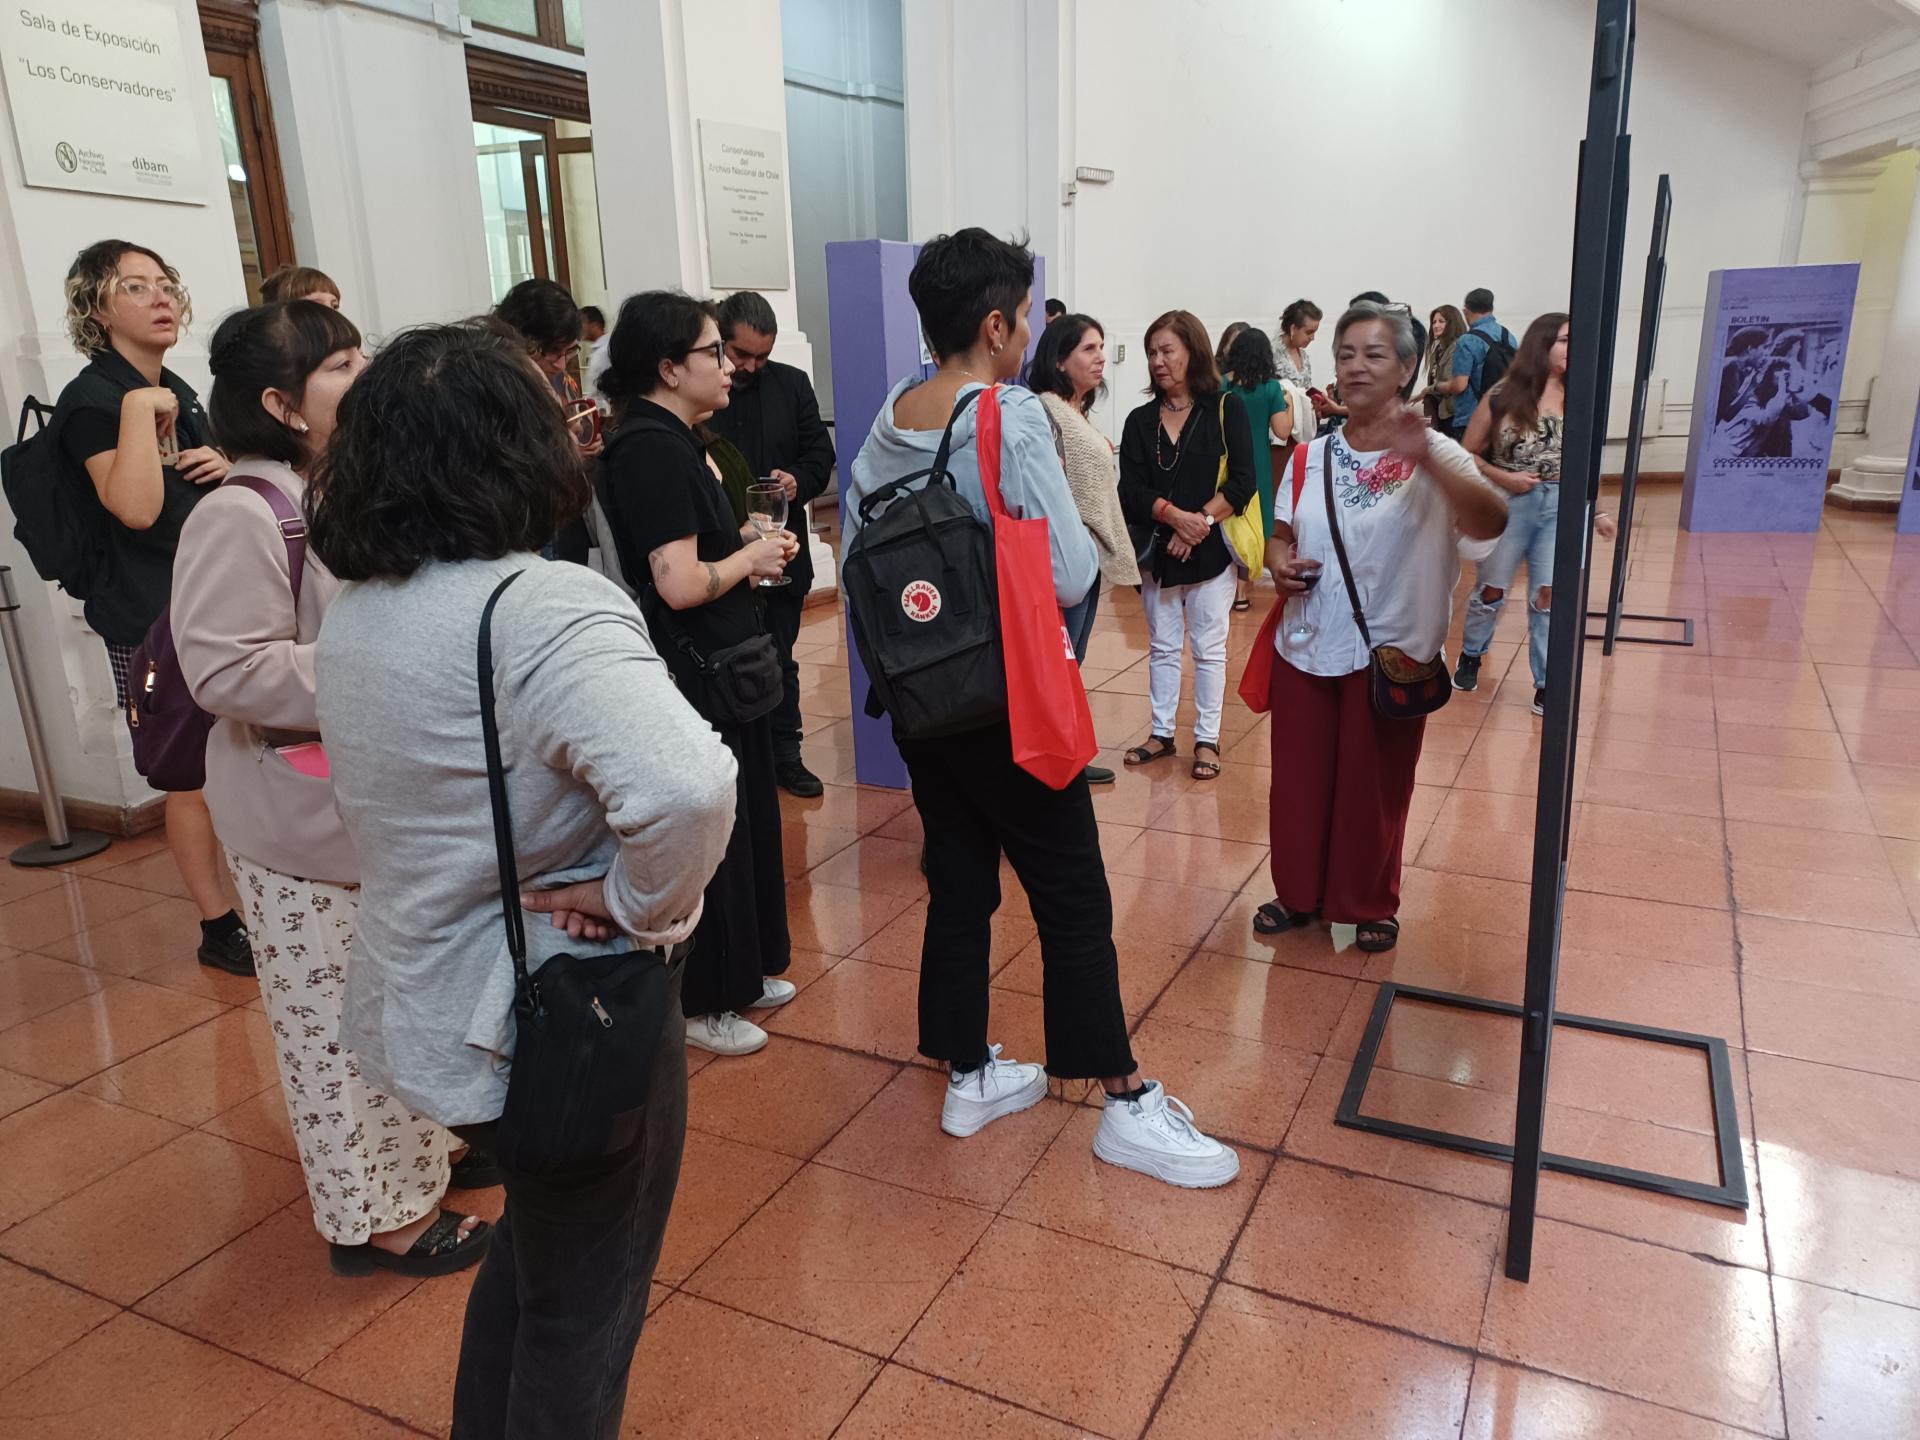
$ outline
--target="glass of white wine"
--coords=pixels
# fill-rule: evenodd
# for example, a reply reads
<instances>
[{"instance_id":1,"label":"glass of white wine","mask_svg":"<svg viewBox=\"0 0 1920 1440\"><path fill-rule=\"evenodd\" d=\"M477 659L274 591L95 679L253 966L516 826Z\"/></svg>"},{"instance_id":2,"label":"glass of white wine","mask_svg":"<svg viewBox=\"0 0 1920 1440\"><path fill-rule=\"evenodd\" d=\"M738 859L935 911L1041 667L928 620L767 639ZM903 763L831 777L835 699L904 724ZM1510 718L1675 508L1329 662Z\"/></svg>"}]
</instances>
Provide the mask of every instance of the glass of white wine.
<instances>
[{"instance_id":1,"label":"glass of white wine","mask_svg":"<svg viewBox=\"0 0 1920 1440\"><path fill-rule=\"evenodd\" d=\"M788 503L784 486L776 480L762 480L746 488L746 502L749 522L763 538L784 531L788 508ZM783 574L776 577L760 579L757 583L762 589L791 584L791 578Z\"/></svg>"}]
</instances>

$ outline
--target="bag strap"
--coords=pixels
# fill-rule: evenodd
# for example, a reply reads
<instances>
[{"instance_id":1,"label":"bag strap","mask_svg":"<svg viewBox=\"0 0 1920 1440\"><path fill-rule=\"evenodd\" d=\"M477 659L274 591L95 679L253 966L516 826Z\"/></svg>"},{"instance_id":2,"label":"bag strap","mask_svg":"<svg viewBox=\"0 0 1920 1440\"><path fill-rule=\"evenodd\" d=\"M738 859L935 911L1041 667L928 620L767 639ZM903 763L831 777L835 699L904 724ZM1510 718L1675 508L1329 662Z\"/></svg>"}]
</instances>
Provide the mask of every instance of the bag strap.
<instances>
[{"instance_id":1,"label":"bag strap","mask_svg":"<svg viewBox=\"0 0 1920 1440\"><path fill-rule=\"evenodd\" d=\"M994 385L979 393L983 396L977 413L975 442L977 465L983 493L991 516L997 521L1002 518L1010 518L1002 498L1000 482L1001 466L1001 412L998 396L999 387Z\"/></svg>"},{"instance_id":2,"label":"bag strap","mask_svg":"<svg viewBox=\"0 0 1920 1440\"><path fill-rule=\"evenodd\" d=\"M29 437L28 423L30 418L36 421L34 433L45 430L49 425L56 411L30 395L24 399L20 413L16 443L24 443Z\"/></svg>"},{"instance_id":3,"label":"bag strap","mask_svg":"<svg viewBox=\"0 0 1920 1440\"><path fill-rule=\"evenodd\" d=\"M517 898L520 890L506 782L495 709L492 622L496 606L504 592L525 572L517 570L503 579L488 598L480 620L477 654L478 690L504 919L517 990L523 992L530 986L524 918Z\"/></svg>"},{"instance_id":4,"label":"bag strap","mask_svg":"<svg viewBox=\"0 0 1920 1440\"><path fill-rule=\"evenodd\" d=\"M283 491L270 480L252 475L228 475L227 482L249 489L261 497L274 512L288 558L290 587L296 607L301 593L307 549L307 532L304 516Z\"/></svg>"},{"instance_id":5,"label":"bag strap","mask_svg":"<svg viewBox=\"0 0 1920 1440\"><path fill-rule=\"evenodd\" d=\"M952 411L934 459L933 470L934 474L945 474L952 445L953 431L958 420L975 401L991 387L982 387L959 397Z\"/></svg>"},{"instance_id":6,"label":"bag strap","mask_svg":"<svg viewBox=\"0 0 1920 1440\"><path fill-rule=\"evenodd\" d=\"M1367 649L1370 653L1373 647L1340 531L1333 480L1333 438L1329 436L1323 448L1325 496L1328 523L1333 545L1351 605L1355 621Z\"/></svg>"},{"instance_id":7,"label":"bag strap","mask_svg":"<svg viewBox=\"0 0 1920 1440\"><path fill-rule=\"evenodd\" d=\"M1218 410L1219 431L1222 449L1216 477L1216 493L1223 490L1228 478L1229 448L1225 416L1225 408L1227 393L1224 385L1219 395Z\"/></svg>"},{"instance_id":8,"label":"bag strap","mask_svg":"<svg viewBox=\"0 0 1920 1440\"><path fill-rule=\"evenodd\" d=\"M1304 488L1307 461L1311 442L1301 442L1297 447L1292 459L1292 512L1297 516L1300 501ZM1298 528L1296 523L1295 527L1296 533Z\"/></svg>"}]
</instances>

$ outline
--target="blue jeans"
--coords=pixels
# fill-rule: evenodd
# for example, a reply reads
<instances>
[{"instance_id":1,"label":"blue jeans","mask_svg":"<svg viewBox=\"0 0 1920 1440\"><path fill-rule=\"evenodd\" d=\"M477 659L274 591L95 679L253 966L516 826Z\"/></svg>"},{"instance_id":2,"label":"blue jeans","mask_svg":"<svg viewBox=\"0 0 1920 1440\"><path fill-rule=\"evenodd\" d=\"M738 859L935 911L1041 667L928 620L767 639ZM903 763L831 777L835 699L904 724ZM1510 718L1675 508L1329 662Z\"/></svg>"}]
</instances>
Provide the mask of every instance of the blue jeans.
<instances>
[{"instance_id":1,"label":"blue jeans","mask_svg":"<svg viewBox=\"0 0 1920 1440\"><path fill-rule=\"evenodd\" d=\"M1072 642L1077 662L1084 664L1092 627L1100 597L1101 582L1098 577L1082 602L1063 611L1063 623Z\"/></svg>"},{"instance_id":2,"label":"blue jeans","mask_svg":"<svg viewBox=\"0 0 1920 1440\"><path fill-rule=\"evenodd\" d=\"M1488 603L1482 596L1486 588L1509 592L1522 561L1528 569L1528 606L1531 672L1536 689L1546 685L1550 614L1536 603L1542 589L1552 586L1560 485L1542 483L1526 494L1510 497L1507 526L1488 559L1479 565L1476 583L1469 599L1462 646L1463 655L1481 657L1489 647L1505 597Z\"/></svg>"}]
</instances>

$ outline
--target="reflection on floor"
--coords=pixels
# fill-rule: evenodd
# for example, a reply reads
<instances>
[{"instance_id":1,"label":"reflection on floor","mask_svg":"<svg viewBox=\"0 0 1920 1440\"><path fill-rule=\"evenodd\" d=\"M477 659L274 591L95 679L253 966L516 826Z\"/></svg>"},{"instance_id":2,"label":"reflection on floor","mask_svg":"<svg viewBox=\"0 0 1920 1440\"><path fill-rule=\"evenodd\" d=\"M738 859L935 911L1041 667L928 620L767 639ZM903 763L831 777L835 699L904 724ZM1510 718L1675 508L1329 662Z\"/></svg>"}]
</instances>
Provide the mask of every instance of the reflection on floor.
<instances>
[{"instance_id":1,"label":"reflection on floor","mask_svg":"<svg viewBox=\"0 0 1920 1440\"><path fill-rule=\"evenodd\" d=\"M1506 1172L1500 1165L1335 1128L1330 1119L1377 982L1389 979L1519 998L1538 737L1517 609L1507 617L1478 694L1458 697L1429 727L1407 857L1401 948L1385 958L1335 952L1324 930L1258 940L1249 917L1267 895L1269 727L1229 699L1225 774L1206 785L1166 761L1098 795L1126 989L1143 1065L1244 1151L1241 1179L1222 1192L1180 1193L1092 1160L1093 1113L1066 1095L962 1143L936 1130L940 1075L914 1058L914 969L924 904L916 818L903 795L854 787L845 658L837 611L810 611L802 640L810 764L831 782L824 799L784 803L800 997L774 1018L775 1043L748 1060L696 1061L686 1168L635 1376L627 1433L652 1437L1251 1436L1380 1437L1912 1437L1920 1399L1920 545L1895 542L1890 518L1831 515L1818 537L1698 539L1675 533L1676 493L1646 501L1627 608L1698 616L1695 649L1590 648L1561 995L1566 1008L1727 1036L1756 1204L1747 1215L1550 1175L1531 1286L1500 1275ZM256 991L192 963L193 916L162 848L124 843L71 874L0 870L0 1435L28 1438L444 1436L466 1279L334 1281L306 1211ZM1686 1056L1576 1032L1556 1046L1549 1144L1633 1166L1712 1176L1705 1072ZM1510 1125L1517 1039L1509 1022L1407 1005L1383 1047L1370 1110L1491 1135ZM1086 667L1107 764L1146 732L1145 639L1133 596L1110 596ZM1040 968L1025 900L1011 881L995 937L994 1039L1040 1059ZM1234 624L1235 675L1265 600Z\"/></svg>"}]
</instances>

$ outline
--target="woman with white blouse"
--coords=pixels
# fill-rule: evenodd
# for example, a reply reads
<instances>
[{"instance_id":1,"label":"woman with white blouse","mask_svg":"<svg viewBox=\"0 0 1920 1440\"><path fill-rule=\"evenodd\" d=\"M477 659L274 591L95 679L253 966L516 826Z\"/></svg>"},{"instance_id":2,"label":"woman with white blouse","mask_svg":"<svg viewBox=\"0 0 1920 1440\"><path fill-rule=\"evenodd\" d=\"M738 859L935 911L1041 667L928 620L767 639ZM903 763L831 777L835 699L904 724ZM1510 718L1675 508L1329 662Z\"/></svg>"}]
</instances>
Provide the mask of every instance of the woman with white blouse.
<instances>
[{"instance_id":1,"label":"woman with white blouse","mask_svg":"<svg viewBox=\"0 0 1920 1440\"><path fill-rule=\"evenodd\" d=\"M1356 926L1359 949L1375 953L1394 948L1404 839L1425 719L1382 718L1370 704L1369 650L1355 619L1329 529L1337 523L1373 646L1397 646L1417 662L1440 656L1451 618L1451 597L1459 576L1458 541L1496 538L1506 525L1507 500L1458 445L1430 430L1400 397L1421 359L1419 340L1406 313L1363 302L1346 311L1335 332L1336 377L1350 416L1345 426L1306 447L1297 498L1292 474L1277 484L1267 563L1283 601L1299 608L1279 625L1271 686L1273 785L1270 804L1271 867L1277 897L1256 912L1255 929L1268 934L1321 919Z\"/></svg>"}]
</instances>

